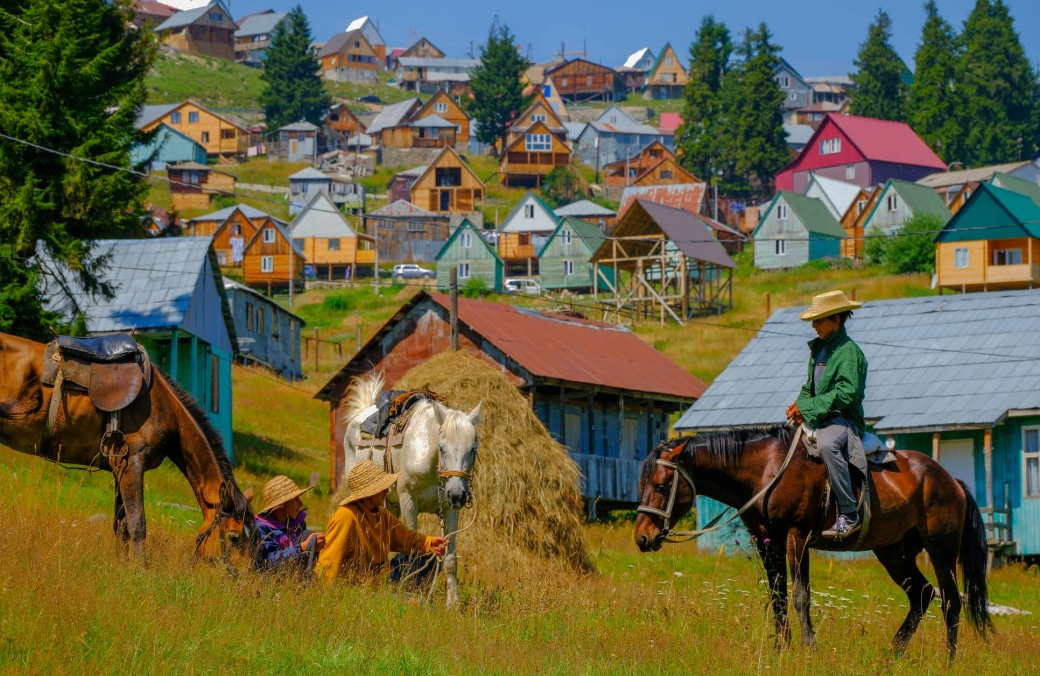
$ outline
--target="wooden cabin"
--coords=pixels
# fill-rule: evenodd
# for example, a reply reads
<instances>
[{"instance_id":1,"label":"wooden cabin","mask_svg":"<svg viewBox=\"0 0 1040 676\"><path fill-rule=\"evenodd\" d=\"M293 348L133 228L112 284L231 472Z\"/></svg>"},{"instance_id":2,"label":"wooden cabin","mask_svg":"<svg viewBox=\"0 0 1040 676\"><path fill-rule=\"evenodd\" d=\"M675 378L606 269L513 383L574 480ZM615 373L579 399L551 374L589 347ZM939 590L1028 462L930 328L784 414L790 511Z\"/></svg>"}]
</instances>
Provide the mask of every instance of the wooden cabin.
<instances>
[{"instance_id":1,"label":"wooden cabin","mask_svg":"<svg viewBox=\"0 0 1040 676\"><path fill-rule=\"evenodd\" d=\"M151 105L143 106L136 124L137 128L144 132L150 132L163 123L202 145L210 157L224 156L237 157L245 157L252 136L247 130L237 124L214 113L193 101L190 100L175 104Z\"/></svg>"},{"instance_id":2,"label":"wooden cabin","mask_svg":"<svg viewBox=\"0 0 1040 676\"><path fill-rule=\"evenodd\" d=\"M361 30L353 30L348 32L334 35L321 49L318 56L322 75L325 79L340 82L377 82L380 68L381 58L378 52L369 42Z\"/></svg>"},{"instance_id":3,"label":"wooden cabin","mask_svg":"<svg viewBox=\"0 0 1040 676\"><path fill-rule=\"evenodd\" d=\"M266 289L269 295L272 290L288 288L292 282L297 290L304 289L306 260L301 250L290 239L285 224L272 218L268 218L245 244L241 266L244 283L254 288Z\"/></svg>"},{"instance_id":4,"label":"wooden cabin","mask_svg":"<svg viewBox=\"0 0 1040 676\"><path fill-rule=\"evenodd\" d=\"M631 157L604 165L602 170L604 186L627 186L632 184L634 180L645 172L652 166L666 158L675 159L674 153L670 150L659 140L654 140Z\"/></svg>"},{"instance_id":5,"label":"wooden cabin","mask_svg":"<svg viewBox=\"0 0 1040 676\"><path fill-rule=\"evenodd\" d=\"M688 75L683 65L670 44L666 44L658 54L657 58L644 80L643 89L644 98L652 100L658 100L679 99L683 97L683 90L688 80Z\"/></svg>"},{"instance_id":6,"label":"wooden cabin","mask_svg":"<svg viewBox=\"0 0 1040 676\"><path fill-rule=\"evenodd\" d=\"M316 194L321 192L328 196L338 209L357 214L363 212L366 204L366 191L362 184L349 181L334 175L326 174L311 167L307 167L289 176L289 212L291 216L299 213Z\"/></svg>"},{"instance_id":7,"label":"wooden cabin","mask_svg":"<svg viewBox=\"0 0 1040 676\"><path fill-rule=\"evenodd\" d=\"M271 39L277 28L288 16L288 12L276 12L268 10L250 15L243 19L235 33L235 61L255 67L262 67L266 56L266 52L271 44Z\"/></svg>"},{"instance_id":8,"label":"wooden cabin","mask_svg":"<svg viewBox=\"0 0 1040 676\"><path fill-rule=\"evenodd\" d=\"M537 253L539 265L539 279L542 289L547 291L566 290L577 292L588 292L594 283L599 283L599 291L605 292L613 286L613 269L604 267L598 276L591 258L605 239L604 233L595 225L574 217L567 216L560 219L558 226L549 236Z\"/></svg>"},{"instance_id":9,"label":"wooden cabin","mask_svg":"<svg viewBox=\"0 0 1040 676\"><path fill-rule=\"evenodd\" d=\"M560 117L540 89L535 89L531 104L527 108L508 129L506 137L507 146L524 136L535 124L542 123L546 125L551 133L556 136L564 143L569 145L568 132Z\"/></svg>"},{"instance_id":10,"label":"wooden cabin","mask_svg":"<svg viewBox=\"0 0 1040 676\"><path fill-rule=\"evenodd\" d=\"M186 225L185 234L189 236L208 236L213 238L213 246L219 265L223 268L234 268L242 266L245 246L266 223L275 221L284 227L285 223L260 210L244 204L240 204L192 219Z\"/></svg>"},{"instance_id":11,"label":"wooden cabin","mask_svg":"<svg viewBox=\"0 0 1040 676\"><path fill-rule=\"evenodd\" d=\"M454 140L453 147L467 148L470 138L470 119L455 100L442 90L437 90L420 109L411 115L410 122L416 122L431 116L436 116L447 122L455 125Z\"/></svg>"},{"instance_id":12,"label":"wooden cabin","mask_svg":"<svg viewBox=\"0 0 1040 676\"><path fill-rule=\"evenodd\" d=\"M188 54L196 54L234 61L235 57L234 37L238 27L228 10L220 0L214 0L205 6L175 13L155 29L164 44L178 51Z\"/></svg>"},{"instance_id":13,"label":"wooden cabin","mask_svg":"<svg viewBox=\"0 0 1040 676\"><path fill-rule=\"evenodd\" d=\"M624 99L627 91L625 78L614 69L579 58L564 62L546 69L544 74L552 80L560 97L567 103L584 103L596 101L618 101Z\"/></svg>"},{"instance_id":14,"label":"wooden cabin","mask_svg":"<svg viewBox=\"0 0 1040 676\"><path fill-rule=\"evenodd\" d=\"M354 31L359 31L365 38L376 54L380 70L386 69L386 44L375 23L367 15L354 20L347 26L346 31L348 34Z\"/></svg>"},{"instance_id":15,"label":"wooden cabin","mask_svg":"<svg viewBox=\"0 0 1040 676\"><path fill-rule=\"evenodd\" d=\"M841 257L846 258L863 258L865 241L863 225L880 192L879 188L861 188L841 219L841 226L847 238L841 242Z\"/></svg>"},{"instance_id":16,"label":"wooden cabin","mask_svg":"<svg viewBox=\"0 0 1040 676\"><path fill-rule=\"evenodd\" d=\"M532 191L528 191L519 201L500 224L498 234L498 254L506 262L508 274L524 274L531 276L538 274L538 251L543 247L551 233L557 229L560 219L543 199Z\"/></svg>"},{"instance_id":17,"label":"wooden cabin","mask_svg":"<svg viewBox=\"0 0 1040 676\"><path fill-rule=\"evenodd\" d=\"M396 62L401 58L442 59L446 57L445 53L424 37L418 40L405 50L394 58L395 63L391 64L392 68L395 69L400 65Z\"/></svg>"},{"instance_id":18,"label":"wooden cabin","mask_svg":"<svg viewBox=\"0 0 1040 676\"><path fill-rule=\"evenodd\" d=\"M158 129L150 142L145 144L135 144L131 149L131 165L135 167L141 167L147 164L147 168L154 170L164 170L169 165L185 162L193 162L199 164L206 164L208 155L205 148L183 133L164 124L160 124Z\"/></svg>"},{"instance_id":19,"label":"wooden cabin","mask_svg":"<svg viewBox=\"0 0 1040 676\"><path fill-rule=\"evenodd\" d=\"M887 235L901 230L905 224L916 216L927 215L935 216L942 226L949 221L952 215L943 200L932 188L903 180L891 179L880 188L880 194L874 203L863 225L865 232L869 234L875 230Z\"/></svg>"},{"instance_id":20,"label":"wooden cabin","mask_svg":"<svg viewBox=\"0 0 1040 676\"><path fill-rule=\"evenodd\" d=\"M532 83L524 89L523 93L524 97L540 95L547 101L550 108L561 122L570 122L571 120L569 112L564 101L559 95L554 83L550 77L545 76L539 84Z\"/></svg>"},{"instance_id":21,"label":"wooden cabin","mask_svg":"<svg viewBox=\"0 0 1040 676\"><path fill-rule=\"evenodd\" d=\"M169 166L168 171L171 205L176 212L188 209L205 209L210 207L211 198L214 194L230 196L234 194L236 180L233 175L211 169L209 166L193 162L186 162Z\"/></svg>"},{"instance_id":22,"label":"wooden cabin","mask_svg":"<svg viewBox=\"0 0 1040 676\"><path fill-rule=\"evenodd\" d=\"M674 146L674 134L665 133L649 125L637 122L619 107L613 104L604 111L594 120L583 127L573 145L575 155L580 162L599 171L605 166L634 156L657 140L671 151Z\"/></svg>"},{"instance_id":23,"label":"wooden cabin","mask_svg":"<svg viewBox=\"0 0 1040 676\"><path fill-rule=\"evenodd\" d=\"M335 276L344 277L349 268L349 279L357 279L357 267L375 267L376 257L373 238L363 233L357 233L325 192L317 192L295 218L289 228L293 242L302 253L308 264L314 267L317 272L324 270L329 281Z\"/></svg>"},{"instance_id":24,"label":"wooden cabin","mask_svg":"<svg viewBox=\"0 0 1040 676\"><path fill-rule=\"evenodd\" d=\"M286 125L270 132L267 153L269 162L297 163L308 162L312 164L316 163L320 128L304 120Z\"/></svg>"},{"instance_id":25,"label":"wooden cabin","mask_svg":"<svg viewBox=\"0 0 1040 676\"><path fill-rule=\"evenodd\" d=\"M569 164L571 155L570 147L559 136L555 135L545 122L538 121L525 131L523 135L508 143L501 159L499 173L502 184L508 186L526 185L540 187L543 177L555 168Z\"/></svg>"},{"instance_id":26,"label":"wooden cabin","mask_svg":"<svg viewBox=\"0 0 1040 676\"><path fill-rule=\"evenodd\" d=\"M378 244L379 260L384 262L407 263L433 263L450 235L449 215L429 212L405 200L397 200L377 210L368 213L364 216L366 232L374 236Z\"/></svg>"},{"instance_id":27,"label":"wooden cabin","mask_svg":"<svg viewBox=\"0 0 1040 676\"><path fill-rule=\"evenodd\" d=\"M229 279L224 279L224 285L234 322L237 339L237 359L244 364L261 366L290 381L303 379L301 356L301 330L306 325L303 319L257 291Z\"/></svg>"},{"instance_id":28,"label":"wooden cabin","mask_svg":"<svg viewBox=\"0 0 1040 676\"><path fill-rule=\"evenodd\" d=\"M411 189L417 179L425 173L428 165L423 165L402 171L394 175L387 184L388 203L392 203L400 201L406 202L410 202L411 196Z\"/></svg>"},{"instance_id":29,"label":"wooden cabin","mask_svg":"<svg viewBox=\"0 0 1040 676\"><path fill-rule=\"evenodd\" d=\"M435 213L471 213L477 210L478 205L483 210L485 194L485 185L473 171L450 146L444 148L437 157L413 183L410 190L410 202L428 211Z\"/></svg>"},{"instance_id":30,"label":"wooden cabin","mask_svg":"<svg viewBox=\"0 0 1040 676\"><path fill-rule=\"evenodd\" d=\"M504 267L503 262L477 229L467 220L463 220L451 235L435 258L437 287L442 290L450 289L450 270L457 269L457 282L462 288L472 279L481 279L488 290L500 293L503 289Z\"/></svg>"},{"instance_id":31,"label":"wooden cabin","mask_svg":"<svg viewBox=\"0 0 1040 676\"><path fill-rule=\"evenodd\" d=\"M366 127L349 107L343 102L338 102L331 107L323 123L324 127L336 131L348 138L359 134L366 133Z\"/></svg>"},{"instance_id":32,"label":"wooden cabin","mask_svg":"<svg viewBox=\"0 0 1040 676\"><path fill-rule=\"evenodd\" d=\"M451 97L457 99L470 93L469 83L472 72L480 64L479 60L471 59L410 57L399 56L394 77L404 90L430 94L442 89Z\"/></svg>"},{"instance_id":33,"label":"wooden cabin","mask_svg":"<svg viewBox=\"0 0 1040 676\"><path fill-rule=\"evenodd\" d=\"M841 241L847 237L837 221L820 200L780 190L768 205L758 225L752 234L754 242L754 264L760 269L775 269L799 267L810 261L828 258L837 259L841 254Z\"/></svg>"},{"instance_id":34,"label":"wooden cabin","mask_svg":"<svg viewBox=\"0 0 1040 676\"><path fill-rule=\"evenodd\" d=\"M553 210L558 218L569 217L576 218L597 226L603 234L609 234L617 222L618 214L619 213L588 200L581 200Z\"/></svg>"},{"instance_id":35,"label":"wooden cabin","mask_svg":"<svg viewBox=\"0 0 1040 676\"><path fill-rule=\"evenodd\" d=\"M457 125L431 113L421 119L413 118L403 121L399 125L383 128L380 133L380 143L381 149L419 148L424 149L434 149L448 147L454 148L456 144L456 137ZM392 161L384 155L384 165Z\"/></svg>"},{"instance_id":36,"label":"wooden cabin","mask_svg":"<svg viewBox=\"0 0 1040 676\"><path fill-rule=\"evenodd\" d=\"M641 91L645 84L647 75L656 63L656 58L654 54L648 47L645 47L630 55L623 65L616 70L625 77L627 90L629 94Z\"/></svg>"}]
</instances>

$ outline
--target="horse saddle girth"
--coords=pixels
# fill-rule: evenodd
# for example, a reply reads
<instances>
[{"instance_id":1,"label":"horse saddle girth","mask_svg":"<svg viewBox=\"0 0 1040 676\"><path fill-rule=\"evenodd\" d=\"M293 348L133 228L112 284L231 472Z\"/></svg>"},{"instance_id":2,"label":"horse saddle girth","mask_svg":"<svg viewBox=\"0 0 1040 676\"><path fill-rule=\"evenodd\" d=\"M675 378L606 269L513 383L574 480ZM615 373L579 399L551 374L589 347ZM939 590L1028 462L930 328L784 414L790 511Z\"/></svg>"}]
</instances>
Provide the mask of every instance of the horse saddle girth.
<instances>
[{"instance_id":1,"label":"horse saddle girth","mask_svg":"<svg viewBox=\"0 0 1040 676\"><path fill-rule=\"evenodd\" d=\"M152 368L145 349L125 333L91 340L79 340L60 337L46 346L42 381L44 385L58 389L65 387L86 392L95 408L101 412L109 413L119 411L130 405L151 386ZM62 392L56 391L53 395L60 398ZM112 340L117 337L124 340Z\"/></svg>"}]
</instances>

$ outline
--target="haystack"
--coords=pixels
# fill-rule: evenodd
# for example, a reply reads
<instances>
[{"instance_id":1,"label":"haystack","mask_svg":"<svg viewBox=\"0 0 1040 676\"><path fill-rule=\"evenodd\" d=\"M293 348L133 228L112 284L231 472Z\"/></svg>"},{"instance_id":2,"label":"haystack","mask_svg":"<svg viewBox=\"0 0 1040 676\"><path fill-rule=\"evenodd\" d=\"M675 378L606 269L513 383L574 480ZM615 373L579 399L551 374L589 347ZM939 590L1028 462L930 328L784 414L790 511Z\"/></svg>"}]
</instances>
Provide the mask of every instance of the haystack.
<instances>
[{"instance_id":1,"label":"haystack","mask_svg":"<svg viewBox=\"0 0 1040 676\"><path fill-rule=\"evenodd\" d=\"M579 468L533 413L526 397L500 373L481 360L462 351L442 353L416 367L394 384L394 389L428 389L445 397L450 406L467 412L483 400L479 433L480 446L471 485L476 497L476 523L458 536L457 546L463 566L508 574L516 571L522 559L541 559L584 572L592 569L585 547ZM436 519L420 518L420 531L435 533ZM473 517L470 509L460 513L460 527L468 525Z\"/></svg>"}]
</instances>

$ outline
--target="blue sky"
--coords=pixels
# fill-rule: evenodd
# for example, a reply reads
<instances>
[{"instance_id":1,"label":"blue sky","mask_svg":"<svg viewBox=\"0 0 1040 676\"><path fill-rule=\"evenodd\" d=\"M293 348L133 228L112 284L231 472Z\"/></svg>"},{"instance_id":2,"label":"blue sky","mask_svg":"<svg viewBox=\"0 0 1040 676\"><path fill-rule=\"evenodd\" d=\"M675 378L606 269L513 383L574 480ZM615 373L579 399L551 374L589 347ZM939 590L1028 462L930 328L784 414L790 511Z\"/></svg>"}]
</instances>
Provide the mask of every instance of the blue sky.
<instances>
[{"instance_id":1,"label":"blue sky","mask_svg":"<svg viewBox=\"0 0 1040 676\"><path fill-rule=\"evenodd\" d=\"M723 2L700 0L657 0L644 6L639 2L608 0L593 2L525 0L509 4L475 0L397 0L377 2L334 2L330 0L301 0L316 40L323 41L344 29L351 19L368 14L374 19L389 46L407 46L423 35L452 57L460 57L485 38L495 12L513 31L525 51L530 43L534 61L547 61L563 42L567 51L580 50L584 40L589 58L616 68L629 54L646 45L657 51L666 42L671 42L683 59L703 15L711 12L737 35L746 26L765 21L784 50L782 55L805 76L849 73L857 48L879 6L889 13L894 23L893 44L911 68L924 17L922 0L874 0L730 0ZM1006 0L1030 60L1040 60L1040 32L1025 30L1040 25L1040 3L1035 0ZM230 8L235 17L266 8L285 10L297 3L284 0L231 0ZM976 0L937 0L943 16L960 29Z\"/></svg>"}]
</instances>

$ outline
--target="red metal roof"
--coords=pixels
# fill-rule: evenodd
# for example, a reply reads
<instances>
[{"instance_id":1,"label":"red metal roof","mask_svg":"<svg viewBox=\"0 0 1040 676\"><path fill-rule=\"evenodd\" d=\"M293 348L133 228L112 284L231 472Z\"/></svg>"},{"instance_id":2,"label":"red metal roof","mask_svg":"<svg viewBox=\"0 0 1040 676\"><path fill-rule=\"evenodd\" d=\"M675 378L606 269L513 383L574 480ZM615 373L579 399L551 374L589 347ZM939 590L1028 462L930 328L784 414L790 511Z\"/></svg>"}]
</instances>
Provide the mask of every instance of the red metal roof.
<instances>
[{"instance_id":1,"label":"red metal roof","mask_svg":"<svg viewBox=\"0 0 1040 676\"><path fill-rule=\"evenodd\" d=\"M625 328L610 324L539 312L502 303L458 298L459 319L532 374L540 377L645 393L693 399L700 398L707 386ZM450 308L449 296L430 292L430 297L444 308Z\"/></svg>"},{"instance_id":2,"label":"red metal roof","mask_svg":"<svg viewBox=\"0 0 1040 676\"><path fill-rule=\"evenodd\" d=\"M679 208L697 215L702 209L706 186L704 183L691 183L669 185L634 187L625 188L618 212L619 217L623 216L625 211L637 198L675 208Z\"/></svg>"},{"instance_id":3,"label":"red metal roof","mask_svg":"<svg viewBox=\"0 0 1040 676\"><path fill-rule=\"evenodd\" d=\"M683 122L681 115L679 113L669 112L665 112L660 114L660 120L658 126L660 130L665 131L674 132Z\"/></svg>"},{"instance_id":4,"label":"red metal roof","mask_svg":"<svg viewBox=\"0 0 1040 676\"><path fill-rule=\"evenodd\" d=\"M830 114L826 117L831 121L857 146L866 159L871 160L930 167L945 171L946 165L909 126L904 123L855 116Z\"/></svg>"}]
</instances>

